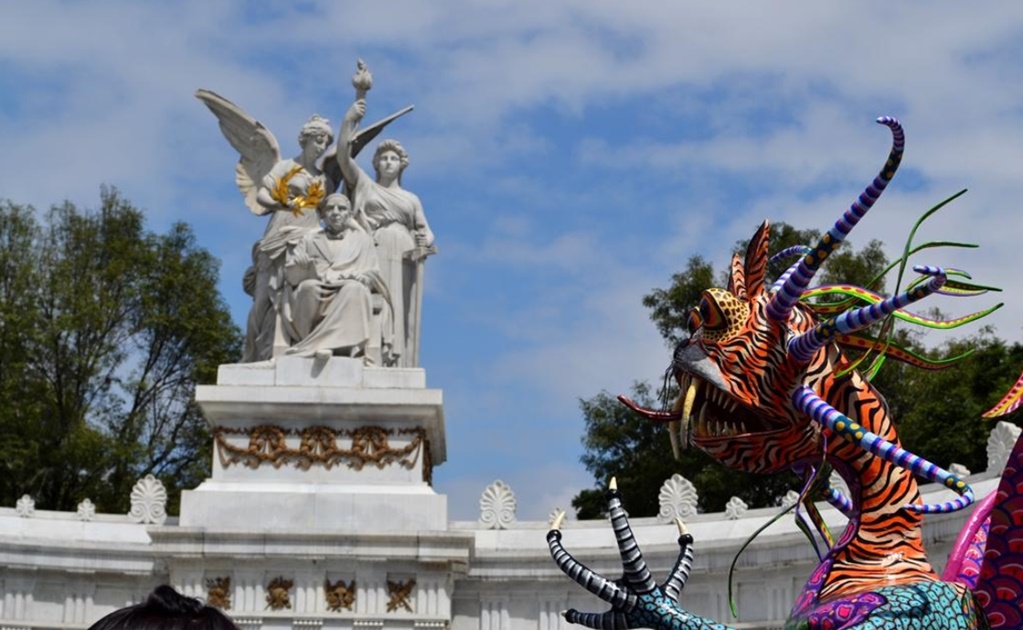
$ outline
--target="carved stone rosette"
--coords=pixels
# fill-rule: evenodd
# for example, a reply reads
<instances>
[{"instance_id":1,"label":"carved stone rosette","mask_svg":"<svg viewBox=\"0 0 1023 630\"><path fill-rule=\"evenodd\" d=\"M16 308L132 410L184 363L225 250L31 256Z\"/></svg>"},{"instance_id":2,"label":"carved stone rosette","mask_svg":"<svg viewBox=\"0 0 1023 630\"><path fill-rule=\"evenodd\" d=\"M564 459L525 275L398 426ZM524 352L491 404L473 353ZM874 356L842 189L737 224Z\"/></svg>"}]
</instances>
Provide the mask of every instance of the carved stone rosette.
<instances>
[{"instance_id":1,"label":"carved stone rosette","mask_svg":"<svg viewBox=\"0 0 1023 630\"><path fill-rule=\"evenodd\" d=\"M698 495L695 486L680 474L674 474L671 478L667 479L662 486L659 493L659 507L658 519L662 522L671 522L677 517L684 519L691 518L697 514Z\"/></svg>"},{"instance_id":2,"label":"carved stone rosette","mask_svg":"<svg viewBox=\"0 0 1023 630\"><path fill-rule=\"evenodd\" d=\"M167 518L166 507L168 496L162 482L150 474L136 482L130 495L131 508L128 514L129 518L136 523L162 525Z\"/></svg>"},{"instance_id":3,"label":"carved stone rosette","mask_svg":"<svg viewBox=\"0 0 1023 630\"><path fill-rule=\"evenodd\" d=\"M329 579L325 579L324 584L324 589L327 609L332 612L340 612L344 610L353 610L356 594L356 583L354 579L349 583L339 579L332 584Z\"/></svg>"},{"instance_id":4,"label":"carved stone rosette","mask_svg":"<svg viewBox=\"0 0 1023 630\"><path fill-rule=\"evenodd\" d=\"M222 577L208 578L205 583L207 590L207 601L208 605L224 610L229 610L231 607L231 578L228 576Z\"/></svg>"},{"instance_id":5,"label":"carved stone rosette","mask_svg":"<svg viewBox=\"0 0 1023 630\"><path fill-rule=\"evenodd\" d=\"M480 500L480 506L481 512L480 523L490 529L503 529L508 527L516 521L517 500L511 488L501 480L496 480L483 491Z\"/></svg>"},{"instance_id":6,"label":"carved stone rosette","mask_svg":"<svg viewBox=\"0 0 1023 630\"><path fill-rule=\"evenodd\" d=\"M269 583L266 589L266 608L273 610L291 609L290 595L290 591L294 584L293 580L287 579L282 576L278 576Z\"/></svg>"},{"instance_id":7,"label":"carved stone rosette","mask_svg":"<svg viewBox=\"0 0 1023 630\"><path fill-rule=\"evenodd\" d=\"M342 464L359 471L367 465L375 465L379 470L396 463L409 470L414 468L427 443L424 428L387 429L373 426L365 426L352 429L334 429L323 425L301 429L287 429L274 425L261 425L245 429L233 429L219 427L214 430L214 437L221 463L224 467L239 463L255 469L266 463L277 469L288 464L306 471L313 466L322 466L328 470ZM228 441L229 436L245 436L249 438L248 447L241 447ZM429 457L423 457L423 481L429 481L432 473ZM388 440L394 436L408 439L409 443L401 447L393 447ZM288 437L298 437L298 447L289 446Z\"/></svg>"},{"instance_id":8,"label":"carved stone rosette","mask_svg":"<svg viewBox=\"0 0 1023 630\"><path fill-rule=\"evenodd\" d=\"M403 582L387 580L387 584L389 600L386 608L388 612L393 612L403 607L407 612L415 612L410 602L410 598L416 585L416 579L411 579Z\"/></svg>"}]
</instances>

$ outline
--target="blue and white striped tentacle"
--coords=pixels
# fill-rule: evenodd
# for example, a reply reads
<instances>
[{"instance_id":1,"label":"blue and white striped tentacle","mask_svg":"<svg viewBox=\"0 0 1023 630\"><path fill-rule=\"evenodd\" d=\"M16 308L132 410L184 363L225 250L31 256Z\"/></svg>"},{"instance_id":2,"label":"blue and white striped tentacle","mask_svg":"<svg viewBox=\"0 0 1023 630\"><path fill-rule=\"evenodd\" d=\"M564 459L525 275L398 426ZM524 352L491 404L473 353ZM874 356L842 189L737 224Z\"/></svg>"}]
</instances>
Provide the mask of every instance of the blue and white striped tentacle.
<instances>
[{"instance_id":1,"label":"blue and white striped tentacle","mask_svg":"<svg viewBox=\"0 0 1023 630\"><path fill-rule=\"evenodd\" d=\"M846 312L836 317L817 324L814 328L790 340L788 344L788 352L791 359L797 362L808 362L817 350L831 342L837 334L850 334L864 329L911 303L918 301L940 290L948 279L942 268L927 266L916 266L913 270L932 277L925 283L920 284L905 292L876 303Z\"/></svg>"},{"instance_id":2,"label":"blue and white striped tentacle","mask_svg":"<svg viewBox=\"0 0 1023 630\"><path fill-rule=\"evenodd\" d=\"M662 588L666 595L681 604L681 595L691 571L694 557L693 548L693 538L691 534L685 533L679 536L678 542L680 549L679 555Z\"/></svg>"},{"instance_id":3,"label":"blue and white striped tentacle","mask_svg":"<svg viewBox=\"0 0 1023 630\"><path fill-rule=\"evenodd\" d=\"M825 493L825 500L831 505L848 517L854 516L854 507L851 499L843 494L837 489L829 486Z\"/></svg>"},{"instance_id":4,"label":"blue and white striped tentacle","mask_svg":"<svg viewBox=\"0 0 1023 630\"><path fill-rule=\"evenodd\" d=\"M656 588L656 584L648 568L633 534L621 502L621 494L615 489L609 489L606 494L611 520L623 566L623 578L636 594L640 595L651 592Z\"/></svg>"},{"instance_id":5,"label":"blue and white striped tentacle","mask_svg":"<svg viewBox=\"0 0 1023 630\"><path fill-rule=\"evenodd\" d=\"M796 407L833 433L875 455L914 474L954 490L961 497L944 503L923 505L909 504L902 507L910 511L926 513L941 513L957 511L973 503L974 495L972 488L962 479L930 462L895 445L881 437L869 431L831 406L806 386L802 386L793 393L793 402Z\"/></svg>"},{"instance_id":6,"label":"blue and white striped tentacle","mask_svg":"<svg viewBox=\"0 0 1023 630\"><path fill-rule=\"evenodd\" d=\"M637 600L636 596L623 589L613 582L594 572L584 565L573 558L561 544L562 533L556 529L549 530L546 537L552 557L559 568L567 575L585 589L616 608L628 611L635 607Z\"/></svg>"},{"instance_id":7,"label":"blue and white striped tentacle","mask_svg":"<svg viewBox=\"0 0 1023 630\"><path fill-rule=\"evenodd\" d=\"M810 247L802 245L799 245L786 248L778 252L770 258L769 262L773 263L790 256L807 254L812 251ZM799 260L788 267L775 281L770 288L769 293L774 293L781 289L798 267Z\"/></svg>"},{"instance_id":8,"label":"blue and white striped tentacle","mask_svg":"<svg viewBox=\"0 0 1023 630\"><path fill-rule=\"evenodd\" d=\"M904 148L904 135L901 125L895 118L882 117L877 119L878 123L889 127L893 136L893 143L886 163L873 181L827 233L823 235L817 245L801 259L794 271L778 289L767 306L767 313L772 320L779 322L787 321L792 309L821 265L833 251L837 248L859 221L870 209L887 186L894 175L901 161Z\"/></svg>"}]
</instances>

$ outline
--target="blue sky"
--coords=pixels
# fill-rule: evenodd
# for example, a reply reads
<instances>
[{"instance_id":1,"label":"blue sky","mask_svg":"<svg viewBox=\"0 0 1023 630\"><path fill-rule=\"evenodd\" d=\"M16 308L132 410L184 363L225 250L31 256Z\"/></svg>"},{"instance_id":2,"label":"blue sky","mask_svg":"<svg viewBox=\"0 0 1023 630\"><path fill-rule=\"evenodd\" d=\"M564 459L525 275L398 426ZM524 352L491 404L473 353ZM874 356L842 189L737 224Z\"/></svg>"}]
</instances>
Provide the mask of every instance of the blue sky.
<instances>
[{"instance_id":1,"label":"blue sky","mask_svg":"<svg viewBox=\"0 0 1023 630\"><path fill-rule=\"evenodd\" d=\"M974 240L982 250L940 252L921 262L966 268L979 281L1004 287L1007 306L990 319L1004 339L1021 339L1023 284L1016 281L1023 188L1023 2L986 2L982 13L967 3L665 2L582 0L275 2L36 2L5 3L0 16L0 196L42 208L65 199L94 208L101 183L114 185L146 212L155 230L185 220L223 264L221 289L239 324L249 308L240 280L265 220L249 214L232 181L236 156L193 93L202 86L232 99L274 131L286 156L297 152L296 131L314 111L338 123L352 97L350 78L357 57L364 58L375 76L366 119L374 120L412 102L417 109L388 129L411 153L403 184L420 196L442 252L428 263L422 359L430 386L445 390L449 461L436 470L436 487L449 495L451 518L476 519L480 492L495 479L505 480L518 495L519 519L541 519L592 481L578 462L583 425L576 402L601 390L626 391L632 381L656 379L670 357L639 301L651 288L664 286L692 253L723 264L732 243L749 235L764 217L818 229L829 225L873 176L888 152L889 134L871 121L882 113L900 117L908 135L903 171L851 238L857 245L878 237L894 252L919 213L964 186L971 192L928 223L922 238ZM979 305L938 304L955 314Z\"/></svg>"}]
</instances>

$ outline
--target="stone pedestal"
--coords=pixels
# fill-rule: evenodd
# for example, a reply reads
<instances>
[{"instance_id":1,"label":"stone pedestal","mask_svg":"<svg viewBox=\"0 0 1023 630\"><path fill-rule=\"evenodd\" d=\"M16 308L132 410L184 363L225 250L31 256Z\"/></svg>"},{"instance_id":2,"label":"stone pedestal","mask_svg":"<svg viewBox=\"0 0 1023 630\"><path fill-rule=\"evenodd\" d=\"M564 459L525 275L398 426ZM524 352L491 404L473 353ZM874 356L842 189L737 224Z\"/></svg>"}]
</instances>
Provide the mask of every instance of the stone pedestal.
<instances>
[{"instance_id":1,"label":"stone pedestal","mask_svg":"<svg viewBox=\"0 0 1023 630\"><path fill-rule=\"evenodd\" d=\"M426 389L424 369L366 368L357 360L335 356L326 361L309 358L280 357L268 362L220 366L217 386L198 386L195 397L209 421L214 438L213 476L194 490L182 493L180 525L218 531L381 533L447 530L447 498L434 492L430 484L433 467L446 460L442 391Z\"/></svg>"}]
</instances>

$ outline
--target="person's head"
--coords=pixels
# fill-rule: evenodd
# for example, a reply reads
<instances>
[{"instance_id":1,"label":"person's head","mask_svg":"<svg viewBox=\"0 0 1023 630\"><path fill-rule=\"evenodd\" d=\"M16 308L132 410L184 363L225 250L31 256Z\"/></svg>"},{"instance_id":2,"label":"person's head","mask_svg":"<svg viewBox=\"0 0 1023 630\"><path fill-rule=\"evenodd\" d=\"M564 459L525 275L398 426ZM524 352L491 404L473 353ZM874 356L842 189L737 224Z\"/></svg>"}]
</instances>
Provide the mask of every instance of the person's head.
<instances>
[{"instance_id":1,"label":"person's head","mask_svg":"<svg viewBox=\"0 0 1023 630\"><path fill-rule=\"evenodd\" d=\"M385 180L400 180L402 173L409 162L407 153L398 140L388 139L382 141L376 148L373 159L373 163L378 181Z\"/></svg>"},{"instance_id":2,"label":"person's head","mask_svg":"<svg viewBox=\"0 0 1023 630\"><path fill-rule=\"evenodd\" d=\"M299 134L298 141L303 150L303 153L307 153L313 157L319 157L333 141L333 135L329 120L318 115L314 114L303 126Z\"/></svg>"},{"instance_id":3,"label":"person's head","mask_svg":"<svg viewBox=\"0 0 1023 630\"><path fill-rule=\"evenodd\" d=\"M144 602L114 611L93 624L88 630L240 630L231 620L219 610L203 603L199 600L183 596L168 585L162 585L155 588Z\"/></svg>"},{"instance_id":4,"label":"person's head","mask_svg":"<svg viewBox=\"0 0 1023 630\"><path fill-rule=\"evenodd\" d=\"M329 231L336 233L342 231L352 217L353 213L349 199L343 194L339 193L333 193L325 198L318 207L319 217Z\"/></svg>"}]
</instances>

